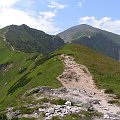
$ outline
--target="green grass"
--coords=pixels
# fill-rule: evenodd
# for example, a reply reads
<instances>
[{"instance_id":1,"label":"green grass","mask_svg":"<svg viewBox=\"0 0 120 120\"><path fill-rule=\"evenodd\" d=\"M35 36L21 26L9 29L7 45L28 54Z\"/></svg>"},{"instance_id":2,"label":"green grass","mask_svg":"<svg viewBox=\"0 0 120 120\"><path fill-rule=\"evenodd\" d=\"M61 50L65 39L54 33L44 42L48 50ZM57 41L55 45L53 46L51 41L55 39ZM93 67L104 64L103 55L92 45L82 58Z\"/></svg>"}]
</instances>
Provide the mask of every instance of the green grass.
<instances>
[{"instance_id":1,"label":"green grass","mask_svg":"<svg viewBox=\"0 0 120 120\"><path fill-rule=\"evenodd\" d=\"M94 80L95 80L96 85L100 88L109 90L112 90L107 92L111 92L115 94L119 97L120 97L120 63L116 61L104 56L104 55L98 53L86 47L78 45L70 44L68 44L66 45L56 52L57 53L62 54L62 53L73 56L74 57L76 62L83 65L87 66L92 75Z\"/></svg>"},{"instance_id":2,"label":"green grass","mask_svg":"<svg viewBox=\"0 0 120 120\"><path fill-rule=\"evenodd\" d=\"M0 120L6 120L7 118L5 114L6 113L0 113Z\"/></svg>"},{"instance_id":3,"label":"green grass","mask_svg":"<svg viewBox=\"0 0 120 120\"><path fill-rule=\"evenodd\" d=\"M36 120L33 118L20 118L17 120Z\"/></svg>"},{"instance_id":4,"label":"green grass","mask_svg":"<svg viewBox=\"0 0 120 120\"><path fill-rule=\"evenodd\" d=\"M43 98L38 101L41 103L48 103L49 102L49 98Z\"/></svg>"},{"instance_id":5,"label":"green grass","mask_svg":"<svg viewBox=\"0 0 120 120\"><path fill-rule=\"evenodd\" d=\"M18 103L14 101L16 101L20 99L21 97L26 91L38 86L50 86L53 88L57 88L61 87L61 84L56 79L57 76L61 74L63 70L63 66L58 56L59 55L49 55L49 59L40 55L31 54L25 53L19 52L21 53L14 52L13 55L12 54L6 62L13 61L12 66L7 72L0 71L0 90L1 88L0 95L0 110L2 110L8 106L14 106ZM37 60L36 58L37 56ZM44 62L43 60L44 58ZM41 61L43 62L40 62Z\"/></svg>"},{"instance_id":6,"label":"green grass","mask_svg":"<svg viewBox=\"0 0 120 120\"><path fill-rule=\"evenodd\" d=\"M60 116L55 116L50 119L52 120L62 120L58 117Z\"/></svg>"},{"instance_id":7,"label":"green grass","mask_svg":"<svg viewBox=\"0 0 120 120\"><path fill-rule=\"evenodd\" d=\"M114 93L112 89L111 88L107 88L105 91L105 93L109 94L113 94Z\"/></svg>"},{"instance_id":8,"label":"green grass","mask_svg":"<svg viewBox=\"0 0 120 120\"><path fill-rule=\"evenodd\" d=\"M69 114L65 116L64 115L63 120L82 120L81 117L81 115L79 114Z\"/></svg>"},{"instance_id":9,"label":"green grass","mask_svg":"<svg viewBox=\"0 0 120 120\"><path fill-rule=\"evenodd\" d=\"M49 102L52 104L59 105L65 105L66 101L67 100L59 99L53 99Z\"/></svg>"},{"instance_id":10,"label":"green grass","mask_svg":"<svg viewBox=\"0 0 120 120\"><path fill-rule=\"evenodd\" d=\"M103 116L102 113L96 112L91 112L91 113L84 111L79 112L81 113L75 114L70 114L66 115L61 119L66 120L89 120L95 118L99 118ZM84 116L84 117L83 118L83 116Z\"/></svg>"},{"instance_id":11,"label":"green grass","mask_svg":"<svg viewBox=\"0 0 120 120\"><path fill-rule=\"evenodd\" d=\"M115 104L119 106L120 106L120 100L116 99L114 100L110 100L107 102L111 104Z\"/></svg>"}]
</instances>

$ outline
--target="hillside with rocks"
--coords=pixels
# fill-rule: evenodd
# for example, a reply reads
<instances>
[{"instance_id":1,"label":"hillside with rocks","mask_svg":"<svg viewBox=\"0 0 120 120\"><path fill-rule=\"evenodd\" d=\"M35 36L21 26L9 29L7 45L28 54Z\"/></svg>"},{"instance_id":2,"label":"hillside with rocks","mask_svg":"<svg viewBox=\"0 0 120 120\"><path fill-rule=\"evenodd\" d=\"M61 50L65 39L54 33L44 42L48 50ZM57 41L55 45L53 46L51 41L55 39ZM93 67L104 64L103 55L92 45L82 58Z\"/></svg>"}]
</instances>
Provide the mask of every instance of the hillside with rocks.
<instances>
[{"instance_id":1,"label":"hillside with rocks","mask_svg":"<svg viewBox=\"0 0 120 120\"><path fill-rule=\"evenodd\" d=\"M64 65L64 69L63 73L59 76L56 78L62 83L63 87L58 89L53 89L50 87L37 87L26 92L23 97L33 96L32 101L34 101L33 103L23 105L30 109L34 109L34 111L30 114L21 114L19 110L14 111L16 112L11 111L15 108L10 108L12 109L7 111L7 116L9 119L15 117L22 118L20 117L28 118L32 118L40 120L44 119L46 120L57 119L62 120L66 119L67 114L73 116L71 117L77 120L78 118L81 119L86 120L87 116L85 116L85 112L86 113L88 114L88 119L97 120L119 120L120 118L120 107L115 104L110 103L109 101L113 101L116 100L114 94L105 94L104 90L102 90L98 89L94 82L93 78L87 67L83 65L81 65L75 62L73 57L62 54L60 57ZM36 101L37 102L38 102L35 106L34 102ZM16 116L16 115L18 111L18 116Z\"/></svg>"}]
</instances>

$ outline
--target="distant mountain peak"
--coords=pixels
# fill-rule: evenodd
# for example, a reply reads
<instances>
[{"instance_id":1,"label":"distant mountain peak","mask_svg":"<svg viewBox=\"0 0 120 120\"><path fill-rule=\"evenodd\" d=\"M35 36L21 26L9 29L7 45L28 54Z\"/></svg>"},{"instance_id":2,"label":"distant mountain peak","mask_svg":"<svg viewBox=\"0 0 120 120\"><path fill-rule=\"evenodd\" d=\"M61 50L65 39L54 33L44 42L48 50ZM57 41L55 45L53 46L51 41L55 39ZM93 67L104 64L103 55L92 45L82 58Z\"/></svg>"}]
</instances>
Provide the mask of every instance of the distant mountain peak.
<instances>
[{"instance_id":1,"label":"distant mountain peak","mask_svg":"<svg viewBox=\"0 0 120 120\"><path fill-rule=\"evenodd\" d=\"M11 47L13 48L17 51L27 52L30 53L37 52L45 54L48 53L52 52L57 49L63 45L64 45L64 42L60 37L47 34L45 32L35 29L31 28L28 26L24 24L20 25L11 25L6 27L2 29L1 29L0 33L4 35L6 42L7 45L9 42L9 46L13 46Z\"/></svg>"},{"instance_id":2,"label":"distant mountain peak","mask_svg":"<svg viewBox=\"0 0 120 120\"><path fill-rule=\"evenodd\" d=\"M93 28L93 27L87 24L81 24L76 26L81 27L89 27Z\"/></svg>"},{"instance_id":3,"label":"distant mountain peak","mask_svg":"<svg viewBox=\"0 0 120 120\"><path fill-rule=\"evenodd\" d=\"M91 48L102 53L107 56L111 57L117 60L120 60L120 35L115 34L110 32L107 32L107 31L92 27L92 26L86 24L82 24L80 25L74 26L58 34L58 36L59 36L63 39L65 43L74 43L83 45Z\"/></svg>"},{"instance_id":4,"label":"distant mountain peak","mask_svg":"<svg viewBox=\"0 0 120 120\"><path fill-rule=\"evenodd\" d=\"M31 28L25 24L23 24L18 27L27 28Z\"/></svg>"}]
</instances>

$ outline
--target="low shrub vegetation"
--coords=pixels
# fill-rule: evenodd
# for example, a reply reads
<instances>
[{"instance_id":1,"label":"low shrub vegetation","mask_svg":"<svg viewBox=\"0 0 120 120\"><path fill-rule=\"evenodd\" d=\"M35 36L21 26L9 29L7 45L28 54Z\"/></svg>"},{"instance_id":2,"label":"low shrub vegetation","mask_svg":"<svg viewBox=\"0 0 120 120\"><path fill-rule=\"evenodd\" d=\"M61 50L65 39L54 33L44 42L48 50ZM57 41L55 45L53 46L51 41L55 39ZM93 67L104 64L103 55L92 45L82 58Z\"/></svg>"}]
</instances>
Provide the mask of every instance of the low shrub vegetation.
<instances>
[{"instance_id":1,"label":"low shrub vegetation","mask_svg":"<svg viewBox=\"0 0 120 120\"><path fill-rule=\"evenodd\" d=\"M67 100L59 99L53 99L49 102L52 104L59 105L64 105L66 101Z\"/></svg>"},{"instance_id":2,"label":"low shrub vegetation","mask_svg":"<svg viewBox=\"0 0 120 120\"><path fill-rule=\"evenodd\" d=\"M120 100L109 100L108 103L112 104L116 104L120 106Z\"/></svg>"}]
</instances>

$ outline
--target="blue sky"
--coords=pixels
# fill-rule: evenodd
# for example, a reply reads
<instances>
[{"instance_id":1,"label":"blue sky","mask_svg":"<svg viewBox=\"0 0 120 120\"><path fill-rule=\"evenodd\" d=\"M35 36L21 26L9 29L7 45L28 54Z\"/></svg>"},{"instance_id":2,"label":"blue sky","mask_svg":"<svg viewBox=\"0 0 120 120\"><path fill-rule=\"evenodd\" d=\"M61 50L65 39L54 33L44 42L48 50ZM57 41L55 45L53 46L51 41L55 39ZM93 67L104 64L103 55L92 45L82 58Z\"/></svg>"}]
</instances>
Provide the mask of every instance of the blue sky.
<instances>
[{"instance_id":1,"label":"blue sky","mask_svg":"<svg viewBox=\"0 0 120 120\"><path fill-rule=\"evenodd\" d=\"M119 4L120 6L120 0L0 0L0 28L1 28L8 25L15 24L19 25L23 24L27 24L29 26L37 29L42 30L48 33L55 34L68 28L79 24L88 24L98 28L110 31L116 33L120 34L120 17L119 13L120 9Z\"/></svg>"}]
</instances>

